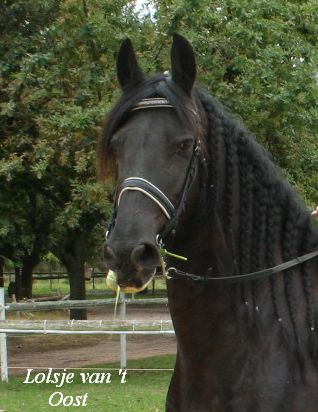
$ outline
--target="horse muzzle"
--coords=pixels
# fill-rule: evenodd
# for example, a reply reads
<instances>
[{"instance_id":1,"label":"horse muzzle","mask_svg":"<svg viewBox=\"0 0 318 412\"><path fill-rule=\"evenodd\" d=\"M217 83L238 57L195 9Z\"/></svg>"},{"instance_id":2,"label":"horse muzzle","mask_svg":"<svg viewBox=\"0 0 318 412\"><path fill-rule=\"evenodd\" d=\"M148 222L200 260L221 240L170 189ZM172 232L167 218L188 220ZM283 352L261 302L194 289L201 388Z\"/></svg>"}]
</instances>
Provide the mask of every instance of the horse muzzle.
<instances>
[{"instance_id":1,"label":"horse muzzle","mask_svg":"<svg viewBox=\"0 0 318 412\"><path fill-rule=\"evenodd\" d=\"M114 290L119 286L122 292L131 293L135 293L145 289L153 277L156 271L156 267L160 265L160 253L158 247L150 243L142 243L129 251L115 250L111 245L107 244L105 245L104 254L104 259L106 264L110 270L109 274L107 278L107 283L110 288Z\"/></svg>"}]
</instances>

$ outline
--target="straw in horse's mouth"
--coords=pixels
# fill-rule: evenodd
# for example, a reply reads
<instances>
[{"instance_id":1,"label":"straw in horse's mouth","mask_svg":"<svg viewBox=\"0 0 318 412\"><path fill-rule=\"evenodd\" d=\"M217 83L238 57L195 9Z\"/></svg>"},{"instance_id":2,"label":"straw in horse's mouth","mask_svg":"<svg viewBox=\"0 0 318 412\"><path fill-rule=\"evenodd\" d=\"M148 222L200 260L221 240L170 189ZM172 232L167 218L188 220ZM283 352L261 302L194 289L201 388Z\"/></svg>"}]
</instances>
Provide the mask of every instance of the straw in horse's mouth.
<instances>
[{"instance_id":1,"label":"straw in horse's mouth","mask_svg":"<svg viewBox=\"0 0 318 412\"><path fill-rule=\"evenodd\" d=\"M145 289L149 284L152 280L155 274L156 270L155 268L149 279L143 284L140 287L130 286L129 285L121 287L121 286L117 284L117 274L114 272L110 270L108 273L106 280L106 285L112 290L117 291L119 286L120 292L125 293L136 293L141 291Z\"/></svg>"}]
</instances>

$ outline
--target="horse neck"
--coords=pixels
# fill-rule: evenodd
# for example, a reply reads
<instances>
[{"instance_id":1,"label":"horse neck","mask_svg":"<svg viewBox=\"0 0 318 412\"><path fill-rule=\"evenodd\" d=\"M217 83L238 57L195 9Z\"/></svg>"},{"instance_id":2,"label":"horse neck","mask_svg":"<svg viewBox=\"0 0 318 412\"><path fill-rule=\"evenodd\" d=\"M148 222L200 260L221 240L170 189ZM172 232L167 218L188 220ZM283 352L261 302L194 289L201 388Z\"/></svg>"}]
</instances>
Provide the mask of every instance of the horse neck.
<instances>
[{"instance_id":1,"label":"horse neck","mask_svg":"<svg viewBox=\"0 0 318 412\"><path fill-rule=\"evenodd\" d=\"M273 266L311 251L318 247L318 234L308 213L291 188L283 179L279 170L271 161L269 157L238 121L223 113L219 104L204 95L199 97L209 124L204 144L206 152L207 164L201 164L197 188L192 197L191 202L187 202L186 215L178 229L176 237L172 247L189 257L189 263L182 266L186 269L204 275L210 274L220 275L244 274ZM314 274L317 270L317 260L285 273L282 288L276 286L276 277L242 286L242 299L245 303L252 299L259 310L257 302L258 295L271 293L275 313L276 300L282 298L290 306L294 305L292 295L302 289L306 308L310 299L310 290L317 278ZM204 173L207 165L208 176Z\"/></svg>"},{"instance_id":2,"label":"horse neck","mask_svg":"<svg viewBox=\"0 0 318 412\"><path fill-rule=\"evenodd\" d=\"M318 234L309 213L291 188L283 179L279 171L261 147L246 132L235 123L226 126L222 124L223 135L214 136L212 155L212 177L209 185L212 192L209 210L210 218L210 228L215 231L210 246L217 258L219 274L222 274L224 267L227 274L244 274L270 267L310 252L318 248ZM250 282L236 286L238 298L242 303L249 318L263 320L263 324L271 327L273 322L283 323L285 330L299 340L309 335L316 339L314 304L318 299L318 260L316 259L306 264L263 280Z\"/></svg>"}]
</instances>

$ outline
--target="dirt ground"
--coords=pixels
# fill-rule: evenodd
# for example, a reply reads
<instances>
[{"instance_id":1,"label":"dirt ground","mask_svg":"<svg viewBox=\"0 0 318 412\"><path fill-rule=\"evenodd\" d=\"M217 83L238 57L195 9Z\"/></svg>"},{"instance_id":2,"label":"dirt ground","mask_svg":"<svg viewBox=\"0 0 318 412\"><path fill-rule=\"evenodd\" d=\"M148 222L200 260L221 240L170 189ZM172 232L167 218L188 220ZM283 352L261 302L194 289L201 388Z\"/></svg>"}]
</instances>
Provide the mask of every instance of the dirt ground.
<instances>
[{"instance_id":1,"label":"dirt ground","mask_svg":"<svg viewBox=\"0 0 318 412\"><path fill-rule=\"evenodd\" d=\"M9 357L10 375L25 375L26 368L72 368L107 363L118 362L120 358L119 343L119 337L114 335L56 335L42 335L34 336L26 335L28 336L12 337L9 340ZM128 368L129 366L129 359L139 359L145 357L176 353L176 340L174 336L168 335L131 335L127 337L127 350ZM171 318L167 307L159 306L152 307L127 307L127 319L144 320L167 320ZM90 310L88 313L88 319L113 319L113 308L108 308Z\"/></svg>"}]
</instances>

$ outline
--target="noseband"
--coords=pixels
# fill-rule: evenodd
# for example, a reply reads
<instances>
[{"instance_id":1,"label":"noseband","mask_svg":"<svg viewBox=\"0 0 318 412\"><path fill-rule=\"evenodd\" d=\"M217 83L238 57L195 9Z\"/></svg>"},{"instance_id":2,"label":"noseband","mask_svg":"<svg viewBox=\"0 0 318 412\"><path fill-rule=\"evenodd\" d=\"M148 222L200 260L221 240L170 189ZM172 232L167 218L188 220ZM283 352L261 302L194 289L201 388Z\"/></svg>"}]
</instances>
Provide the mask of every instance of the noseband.
<instances>
[{"instance_id":1,"label":"noseband","mask_svg":"<svg viewBox=\"0 0 318 412\"><path fill-rule=\"evenodd\" d=\"M149 198L161 209L168 221L168 222L161 233L157 235L157 242L162 247L169 234L175 230L178 224L179 218L184 208L188 194L197 174L199 154L200 152L200 143L198 140L195 145L188 169L183 188L177 208L159 188L149 181L144 178L138 177L130 177L124 180L118 188L117 188L114 205L114 210L106 232L106 240L107 240L115 224L117 212L122 196L127 191L136 191L141 193ZM174 108L167 99L161 98L152 98L150 99L144 99L137 103L130 111L134 111L152 108Z\"/></svg>"},{"instance_id":2,"label":"noseband","mask_svg":"<svg viewBox=\"0 0 318 412\"><path fill-rule=\"evenodd\" d=\"M120 201L122 196L125 191L138 191L142 193L147 196L156 203L166 216L169 221L175 210L174 206L161 190L146 179L137 177L131 177L124 180L120 187L120 191L117 200L117 208L119 207Z\"/></svg>"}]
</instances>

